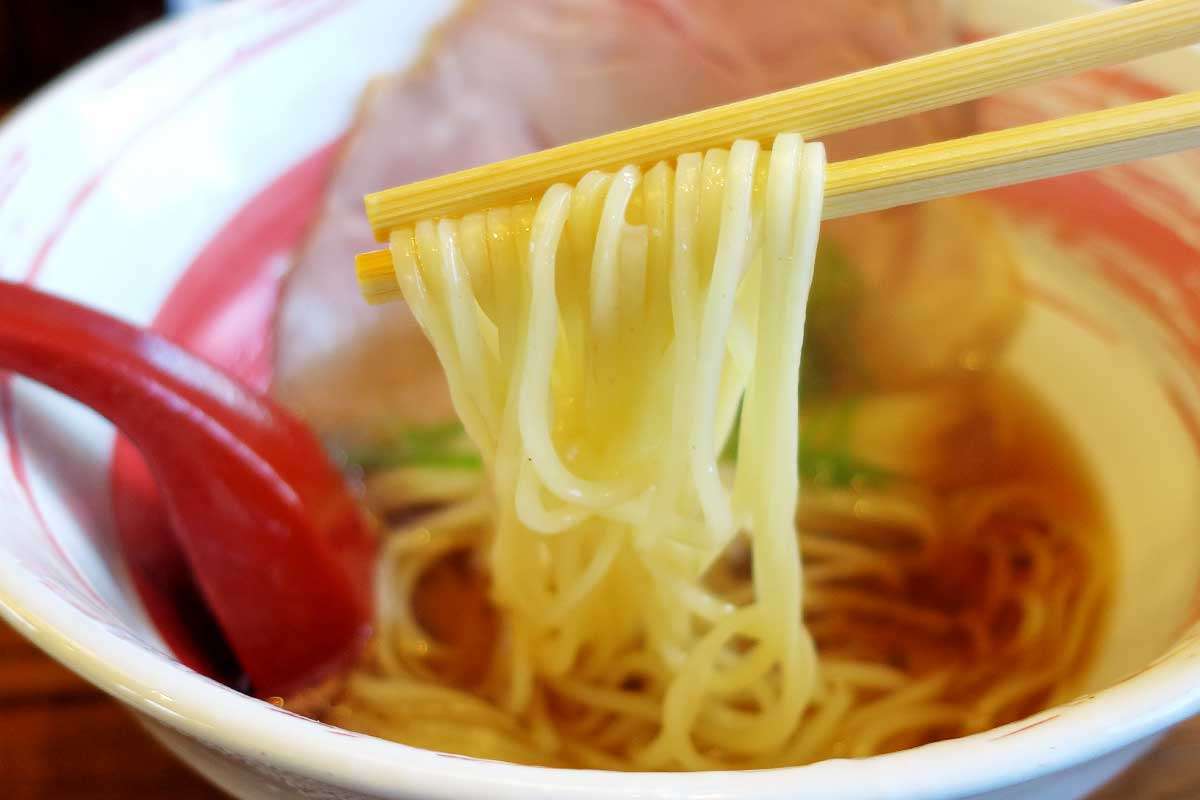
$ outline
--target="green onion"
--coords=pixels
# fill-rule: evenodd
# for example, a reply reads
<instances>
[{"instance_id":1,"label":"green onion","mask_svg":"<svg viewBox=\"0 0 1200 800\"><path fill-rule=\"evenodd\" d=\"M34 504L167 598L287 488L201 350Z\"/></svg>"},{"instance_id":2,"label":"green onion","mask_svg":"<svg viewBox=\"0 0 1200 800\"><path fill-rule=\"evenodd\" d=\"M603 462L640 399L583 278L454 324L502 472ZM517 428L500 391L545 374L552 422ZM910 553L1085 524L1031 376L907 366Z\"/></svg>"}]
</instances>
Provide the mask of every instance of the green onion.
<instances>
[{"instance_id":1,"label":"green onion","mask_svg":"<svg viewBox=\"0 0 1200 800\"><path fill-rule=\"evenodd\" d=\"M385 441L373 446L349 452L346 460L366 471L406 467L423 467L445 469L482 470L482 459L466 435L461 423L454 422L437 425L407 428Z\"/></svg>"},{"instance_id":2,"label":"green onion","mask_svg":"<svg viewBox=\"0 0 1200 800\"><path fill-rule=\"evenodd\" d=\"M825 236L818 245L813 281L807 306L804 347L801 371L801 388L806 397L826 396L837 387L859 381L861 369L856 361L854 348L849 345L864 289L860 273L850 262L842 250L832 239Z\"/></svg>"},{"instance_id":3,"label":"green onion","mask_svg":"<svg viewBox=\"0 0 1200 800\"><path fill-rule=\"evenodd\" d=\"M802 428L798 449L798 467L801 481L836 488L849 488L866 484L873 486L898 480L899 476L888 469L871 464L856 457L845 444L848 440L856 399L852 397L840 402L837 409L829 415L833 436L819 436L824 442L820 445L807 441ZM737 433L741 412L739 407L732 432L723 448L720 458L726 462L735 462L738 455L738 438ZM817 433L826 433L818 428Z\"/></svg>"}]
</instances>

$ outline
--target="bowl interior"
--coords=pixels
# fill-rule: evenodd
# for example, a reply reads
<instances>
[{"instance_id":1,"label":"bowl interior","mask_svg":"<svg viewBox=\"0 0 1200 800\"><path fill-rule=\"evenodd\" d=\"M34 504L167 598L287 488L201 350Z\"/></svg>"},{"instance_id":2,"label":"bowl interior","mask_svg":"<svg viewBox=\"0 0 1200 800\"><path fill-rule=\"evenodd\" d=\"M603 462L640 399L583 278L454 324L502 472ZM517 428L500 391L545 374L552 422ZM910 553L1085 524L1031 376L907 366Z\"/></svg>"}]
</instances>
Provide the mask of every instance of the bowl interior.
<instances>
[{"instance_id":1,"label":"bowl interior","mask_svg":"<svg viewBox=\"0 0 1200 800\"><path fill-rule=\"evenodd\" d=\"M403 66L418 56L424 35L452 7L450 2L423 3L402 14L383 13L383 3L294 2L286 4L245 4L155 28L75 73L15 116L0 138L0 229L6 230L2 277L23 281L168 333L259 385L265 385L269 356L268 320L287 259L320 204L323 184L366 81L374 74ZM109 469L114 437L111 426L74 403L23 379L5 380L4 405L9 473L2 479L20 519L0 533L0 548L46 579L73 602L129 626L139 638L156 641L126 586L123 565L113 557ZM353 60L338 56L338 42L356 41L362 49Z\"/></svg>"},{"instance_id":2,"label":"bowl interior","mask_svg":"<svg viewBox=\"0 0 1200 800\"><path fill-rule=\"evenodd\" d=\"M148 32L86 65L21 112L0 133L0 273L156 328L262 386L269 379L269 316L290 254L322 202L321 193L365 82L374 74L414 62L427 32L452 9L450 0L405 4L402 14L387 0L234 3ZM1116 608L1089 683L1096 692L1171 653L1200 652L1185 632L1194 620L1200 576L1200 458L1197 437L1200 294L1200 158L1180 156L993 195L1030 265L1026 281L1056 304L1030 317L1009 357L1064 417L1102 485L1121 556ZM63 397L21 379L3 379L0 393L0 609L75 668L148 711L149 690L112 661L135 660L161 684L187 694L206 682L178 667L131 590L125 567L115 555L111 476L114 433L107 423ZM982 106L984 124L997 126L1200 86L1195 52L1154 58L1124 70L1006 95ZM1073 2L998 3L961 3L967 35L1003 31L1079 10ZM363 753L386 761L402 749L352 738ZM165 697L161 718L188 729L175 695ZM1176 694L1175 717L1200 706L1196 691ZM254 704L212 684L203 686L244 710ZM1146 731L1165 723L1162 708L1141 718ZM279 714L288 730L318 726Z\"/></svg>"}]
</instances>

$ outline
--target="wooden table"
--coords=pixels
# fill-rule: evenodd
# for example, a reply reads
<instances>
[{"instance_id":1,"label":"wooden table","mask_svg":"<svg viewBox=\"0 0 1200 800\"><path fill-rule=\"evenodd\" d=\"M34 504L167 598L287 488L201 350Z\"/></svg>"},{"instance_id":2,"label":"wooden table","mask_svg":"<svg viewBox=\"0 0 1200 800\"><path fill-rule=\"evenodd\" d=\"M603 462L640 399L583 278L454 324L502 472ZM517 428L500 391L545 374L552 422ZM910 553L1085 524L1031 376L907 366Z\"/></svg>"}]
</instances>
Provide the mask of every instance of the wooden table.
<instances>
[{"instance_id":1,"label":"wooden table","mask_svg":"<svg viewBox=\"0 0 1200 800\"><path fill-rule=\"evenodd\" d=\"M133 800L160 798L175 800L216 800L225 797L164 752L117 703L39 652L4 623L0 624L0 795L9 800Z\"/></svg>"},{"instance_id":2,"label":"wooden table","mask_svg":"<svg viewBox=\"0 0 1200 800\"><path fill-rule=\"evenodd\" d=\"M225 797L161 750L119 705L40 653L0 622L0 787L6 800L135 800L166 797L172 800L218 800ZM1195 800L1200 797L1200 718L1176 730L1156 751L1091 800Z\"/></svg>"}]
</instances>

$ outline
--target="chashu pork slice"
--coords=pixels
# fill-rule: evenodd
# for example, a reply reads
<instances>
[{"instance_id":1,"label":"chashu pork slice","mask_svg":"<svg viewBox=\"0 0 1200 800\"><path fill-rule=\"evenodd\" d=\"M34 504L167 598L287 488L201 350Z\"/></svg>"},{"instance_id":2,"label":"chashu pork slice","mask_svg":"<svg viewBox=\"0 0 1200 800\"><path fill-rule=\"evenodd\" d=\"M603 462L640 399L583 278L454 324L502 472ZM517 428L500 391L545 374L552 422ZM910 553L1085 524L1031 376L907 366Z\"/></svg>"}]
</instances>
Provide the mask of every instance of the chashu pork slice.
<instances>
[{"instance_id":1,"label":"chashu pork slice","mask_svg":"<svg viewBox=\"0 0 1200 800\"><path fill-rule=\"evenodd\" d=\"M354 129L347 139L322 207L285 283L276 320L275 395L326 435L358 445L404 425L436 422L453 416L448 394L433 353L403 303L371 308L358 295L353 269L354 253L376 247L364 218L362 197L365 193L670 116L896 60L953 44L953 32L939 2L922 0L479 0L467 4L431 38L424 56L407 72L378 77L365 91ZM928 114L838 136L828 142L831 159L838 159L963 134L972 126L969 108Z\"/></svg>"}]
</instances>

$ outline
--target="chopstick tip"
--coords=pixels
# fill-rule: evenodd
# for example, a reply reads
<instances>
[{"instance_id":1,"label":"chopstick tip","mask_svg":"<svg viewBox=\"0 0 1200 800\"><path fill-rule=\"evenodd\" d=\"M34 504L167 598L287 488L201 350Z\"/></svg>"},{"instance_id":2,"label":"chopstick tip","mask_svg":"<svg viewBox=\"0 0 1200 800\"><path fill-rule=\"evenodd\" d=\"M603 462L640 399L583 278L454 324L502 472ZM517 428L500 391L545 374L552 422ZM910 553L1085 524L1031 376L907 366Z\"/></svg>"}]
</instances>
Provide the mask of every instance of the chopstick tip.
<instances>
[{"instance_id":1,"label":"chopstick tip","mask_svg":"<svg viewBox=\"0 0 1200 800\"><path fill-rule=\"evenodd\" d=\"M402 299L402 295L394 270L390 250L383 249L357 254L355 261L356 274L361 294L368 303L376 305Z\"/></svg>"}]
</instances>

